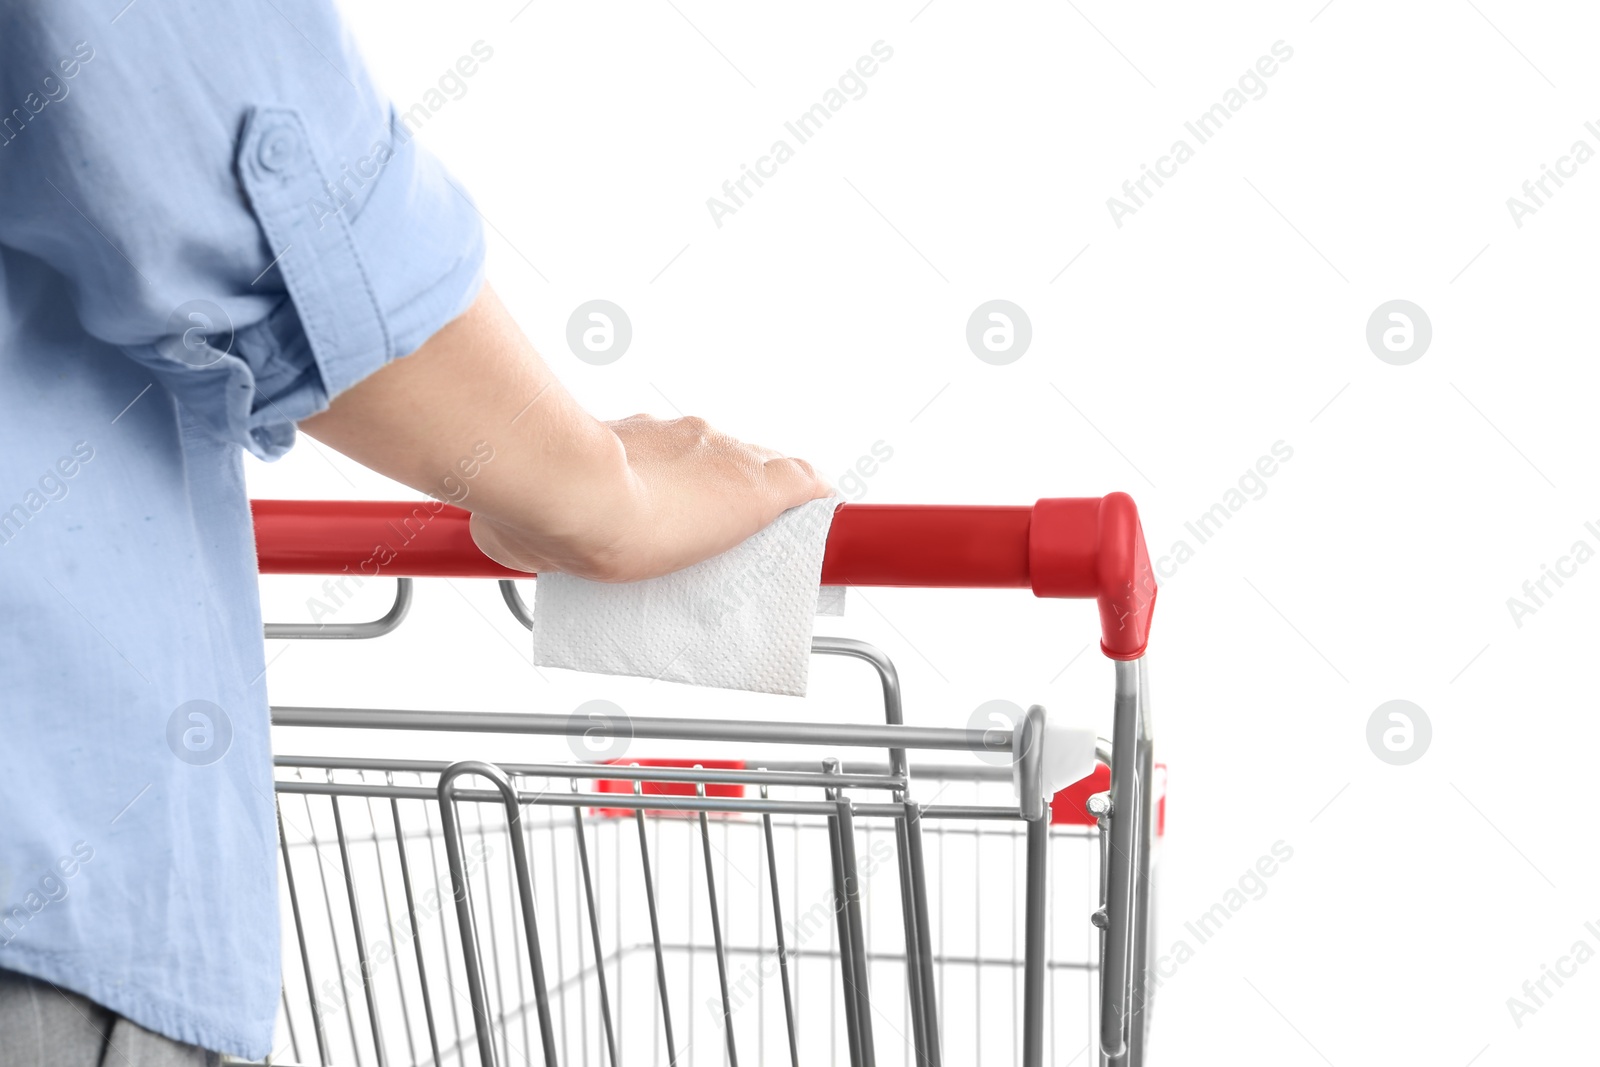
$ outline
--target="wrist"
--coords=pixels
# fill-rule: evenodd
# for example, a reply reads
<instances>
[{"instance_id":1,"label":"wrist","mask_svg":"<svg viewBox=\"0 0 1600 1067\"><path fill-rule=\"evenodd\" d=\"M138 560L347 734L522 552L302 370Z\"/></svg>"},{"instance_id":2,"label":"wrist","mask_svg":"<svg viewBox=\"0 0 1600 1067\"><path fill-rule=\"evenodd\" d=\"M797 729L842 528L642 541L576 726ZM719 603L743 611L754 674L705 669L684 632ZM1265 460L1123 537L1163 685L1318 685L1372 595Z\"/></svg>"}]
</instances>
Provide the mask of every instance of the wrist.
<instances>
[{"instance_id":1,"label":"wrist","mask_svg":"<svg viewBox=\"0 0 1600 1067\"><path fill-rule=\"evenodd\" d=\"M630 466L621 440L603 424L597 422L572 436L547 479L528 478L528 466L518 471L519 484L498 487L501 492L475 495L471 533L480 550L503 565L526 571L558 571L600 581L627 580L628 562L641 529L646 528L645 488Z\"/></svg>"}]
</instances>

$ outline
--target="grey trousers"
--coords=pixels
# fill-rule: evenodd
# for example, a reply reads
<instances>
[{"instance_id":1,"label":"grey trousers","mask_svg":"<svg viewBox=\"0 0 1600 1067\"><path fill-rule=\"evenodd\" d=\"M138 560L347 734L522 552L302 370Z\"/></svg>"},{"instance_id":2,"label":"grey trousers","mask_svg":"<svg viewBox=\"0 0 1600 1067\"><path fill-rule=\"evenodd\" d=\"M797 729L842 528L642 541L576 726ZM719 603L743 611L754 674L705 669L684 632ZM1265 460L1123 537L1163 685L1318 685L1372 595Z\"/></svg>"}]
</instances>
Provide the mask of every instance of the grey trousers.
<instances>
[{"instance_id":1,"label":"grey trousers","mask_svg":"<svg viewBox=\"0 0 1600 1067\"><path fill-rule=\"evenodd\" d=\"M157 1035L78 995L16 973L0 970L0 1067L218 1067L221 1055Z\"/></svg>"}]
</instances>

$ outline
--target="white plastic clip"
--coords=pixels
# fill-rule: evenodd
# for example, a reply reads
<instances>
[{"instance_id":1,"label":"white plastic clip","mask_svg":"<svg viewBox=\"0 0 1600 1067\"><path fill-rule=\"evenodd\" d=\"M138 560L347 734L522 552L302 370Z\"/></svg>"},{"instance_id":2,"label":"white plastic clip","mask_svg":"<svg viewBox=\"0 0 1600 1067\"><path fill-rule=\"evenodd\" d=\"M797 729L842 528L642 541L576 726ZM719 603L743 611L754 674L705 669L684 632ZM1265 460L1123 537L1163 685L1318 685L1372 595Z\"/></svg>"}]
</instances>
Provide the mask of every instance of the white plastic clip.
<instances>
[{"instance_id":1,"label":"white plastic clip","mask_svg":"<svg viewBox=\"0 0 1600 1067\"><path fill-rule=\"evenodd\" d=\"M1070 725L1045 713L1042 707L1034 705L1016 727L1020 748L1014 753L1013 772L1014 792L1023 811L1042 815L1057 792L1089 776L1095 770L1097 734L1093 729ZM1037 774L1037 796L1024 795L1034 790L1025 786L1034 767Z\"/></svg>"}]
</instances>

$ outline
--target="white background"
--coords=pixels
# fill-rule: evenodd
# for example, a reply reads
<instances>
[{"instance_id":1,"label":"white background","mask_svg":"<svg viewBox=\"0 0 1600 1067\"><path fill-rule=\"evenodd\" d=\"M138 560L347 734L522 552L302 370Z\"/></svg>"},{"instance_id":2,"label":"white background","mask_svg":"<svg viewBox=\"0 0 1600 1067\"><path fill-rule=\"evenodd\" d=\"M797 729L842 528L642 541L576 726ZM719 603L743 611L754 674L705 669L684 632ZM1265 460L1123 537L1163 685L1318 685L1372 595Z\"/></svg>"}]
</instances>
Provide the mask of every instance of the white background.
<instances>
[{"instance_id":1,"label":"white background","mask_svg":"<svg viewBox=\"0 0 1600 1067\"><path fill-rule=\"evenodd\" d=\"M1600 150L1594 15L1575 6L1475 2L1179 5L906 3L755 6L684 0L605 4L345 0L352 27L385 89L405 109L480 39L495 53L422 131L489 221L490 279L566 384L599 416L701 414L726 431L808 458L837 478L881 440L894 451L854 500L1006 505L1126 489L1139 503L1153 556L1185 539L1196 551L1162 585L1150 655L1159 757L1172 768L1158 935L1163 952L1280 839L1294 857L1160 988L1154 1038L1158 1063L1223 1055L1238 1063L1495 1065L1591 1057L1600 961L1586 964L1518 1028L1506 1002L1600 923L1588 782L1600 733L1588 678L1600 564L1583 567L1517 627L1505 603L1600 521L1592 474L1594 228L1600 200L1600 162L1588 164L1518 228L1505 202L1581 138ZM268 645L274 702L562 711L595 697L635 712L870 719L872 684L857 664L818 662L807 702L536 671L491 582L423 583L411 623L380 643ZM1096 651L1093 607L1014 594L854 590L848 616L818 626L880 643L901 667L911 722L960 726L985 699L1037 702L1108 730L1111 669ZM737 213L716 226L705 205L881 39L894 57ZM255 497L391 497L414 495L304 440L286 460L249 468ZM609 367L581 363L565 345L567 316L593 297L619 303L633 322L632 347ZM984 364L965 345L967 316L994 297L1017 302L1032 319L1032 347L1010 366ZM1387 365L1366 346L1367 317L1390 299L1413 300L1432 319L1432 346L1412 365ZM1391 767L1368 750L1366 724L1379 703L1414 700L1432 720L1432 744L1417 763ZM1184 130L1280 40L1294 53L1206 145ZM1280 440L1294 454L1207 544L1185 530ZM1196 155L1119 229L1105 202L1182 136ZM312 582L266 582L268 617L301 619ZM381 614L388 583L373 583L341 619Z\"/></svg>"}]
</instances>

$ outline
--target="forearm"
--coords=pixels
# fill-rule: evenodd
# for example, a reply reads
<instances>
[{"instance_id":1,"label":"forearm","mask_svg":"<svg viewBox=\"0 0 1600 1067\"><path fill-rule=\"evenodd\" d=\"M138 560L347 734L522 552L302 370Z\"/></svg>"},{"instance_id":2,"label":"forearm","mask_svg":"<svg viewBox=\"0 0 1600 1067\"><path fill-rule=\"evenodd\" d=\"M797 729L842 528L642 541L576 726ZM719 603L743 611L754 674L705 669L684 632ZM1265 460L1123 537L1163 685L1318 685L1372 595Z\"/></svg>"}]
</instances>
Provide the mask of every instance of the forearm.
<instances>
[{"instance_id":1,"label":"forearm","mask_svg":"<svg viewBox=\"0 0 1600 1067\"><path fill-rule=\"evenodd\" d=\"M447 497L448 479L461 480L463 460L474 472L467 495L455 501L472 511L471 533L479 548L503 565L526 571L556 570L602 581L626 581L668 574L731 548L772 522L782 511L833 492L808 463L723 435L696 416L663 421L641 414L606 424L585 413L554 376L487 286L471 308L410 355L393 362L337 397L328 410L299 424L305 431L365 465L425 493ZM490 463L474 463L486 448L494 449Z\"/></svg>"},{"instance_id":2,"label":"forearm","mask_svg":"<svg viewBox=\"0 0 1600 1067\"><path fill-rule=\"evenodd\" d=\"M580 574L603 573L633 506L634 481L621 442L612 430L582 409L547 367L487 285L473 305L412 354L390 364L335 399L329 409L300 423L305 432L374 470L422 492L463 504L484 522L537 534L544 559L527 560L532 569L557 569ZM464 498L448 489L464 485ZM463 462L475 473L464 479ZM493 459L480 462L490 448Z\"/></svg>"}]
</instances>

